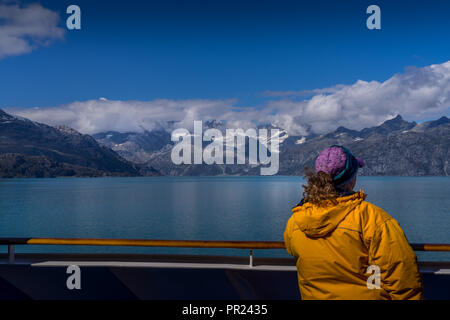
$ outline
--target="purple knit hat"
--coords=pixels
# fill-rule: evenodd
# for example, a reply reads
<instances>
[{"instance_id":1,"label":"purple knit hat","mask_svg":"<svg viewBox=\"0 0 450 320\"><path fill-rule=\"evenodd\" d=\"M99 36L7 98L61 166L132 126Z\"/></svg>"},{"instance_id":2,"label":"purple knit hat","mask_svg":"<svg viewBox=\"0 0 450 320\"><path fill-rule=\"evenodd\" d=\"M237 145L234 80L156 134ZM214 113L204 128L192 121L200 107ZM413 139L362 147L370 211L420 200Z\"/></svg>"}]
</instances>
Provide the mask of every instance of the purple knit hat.
<instances>
[{"instance_id":1,"label":"purple knit hat","mask_svg":"<svg viewBox=\"0 0 450 320\"><path fill-rule=\"evenodd\" d=\"M319 155L316 160L315 164L315 168L316 172L321 171L331 175L334 181L337 186L341 186L345 184L352 179L357 172L358 168L362 168L364 165L364 161L361 159L355 158L352 153L345 148L341 146L332 146L323 150Z\"/></svg>"}]
</instances>

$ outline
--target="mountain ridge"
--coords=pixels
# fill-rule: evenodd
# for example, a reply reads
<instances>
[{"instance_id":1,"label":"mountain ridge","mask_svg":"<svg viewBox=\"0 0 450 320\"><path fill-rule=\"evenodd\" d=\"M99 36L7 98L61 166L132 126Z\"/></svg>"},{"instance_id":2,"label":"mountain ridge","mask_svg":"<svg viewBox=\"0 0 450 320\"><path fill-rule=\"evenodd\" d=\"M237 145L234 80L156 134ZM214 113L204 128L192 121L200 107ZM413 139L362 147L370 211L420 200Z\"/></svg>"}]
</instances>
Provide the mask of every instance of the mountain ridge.
<instances>
[{"instance_id":1,"label":"mountain ridge","mask_svg":"<svg viewBox=\"0 0 450 320\"><path fill-rule=\"evenodd\" d=\"M303 174L304 167L312 167L315 158L322 149L334 144L344 145L357 155L363 157L368 165L361 170L361 174L368 175L447 175L450 171L448 167L449 157L450 121L446 116L419 124L404 120L400 114L379 125L359 130L353 130L342 126L331 132L322 135L292 136L284 137L280 147L280 166L279 175L299 175ZM145 150L139 154L147 156L140 159L141 163L146 163L154 167L164 175L259 175L259 165L208 165L204 164L196 165L175 165L171 163L170 152L173 144L167 136L166 143L160 150ZM218 123L220 130L224 129L223 122L209 121L204 127L212 127ZM134 153L130 150L124 151L119 148L111 147L127 159L127 152ZM133 139L135 149L139 153L140 148L137 139ZM97 139L101 143L105 143L104 139ZM432 161L428 159L426 155L431 155ZM136 136L140 133L131 133ZM415 150L412 155L410 150ZM398 150L402 150L400 154Z\"/></svg>"},{"instance_id":2,"label":"mountain ridge","mask_svg":"<svg viewBox=\"0 0 450 320\"><path fill-rule=\"evenodd\" d=\"M5 177L103 176L131 176L154 175L192 176L201 175L260 175L260 165L238 164L227 165L223 164L191 164L175 165L171 160L171 151L174 144L168 131L161 128L149 131L144 129L140 132L121 132L112 131L96 133L92 136L83 134L67 126L51 126L8 114L0 109L0 176ZM359 171L363 175L396 175L400 176L449 175L450 119L446 116L421 123L406 121L398 115L377 126L356 130L340 126L331 132L322 135L312 134L305 136L290 136L280 127L280 163L278 175L302 175L305 167L313 167L316 156L322 149L331 145L344 145L356 155L364 159L367 165ZM204 128L217 128L221 131L226 130L226 123L219 121L209 121L204 123ZM261 126L261 128L277 128L272 125Z\"/></svg>"},{"instance_id":3,"label":"mountain ridge","mask_svg":"<svg viewBox=\"0 0 450 320\"><path fill-rule=\"evenodd\" d=\"M92 137L81 133L67 126L59 126L53 127L24 118L11 115L0 109L0 177L46 177L69 176L137 176L142 174L141 170L150 173L149 168L143 169L124 159L112 150L101 145Z\"/></svg>"}]
</instances>

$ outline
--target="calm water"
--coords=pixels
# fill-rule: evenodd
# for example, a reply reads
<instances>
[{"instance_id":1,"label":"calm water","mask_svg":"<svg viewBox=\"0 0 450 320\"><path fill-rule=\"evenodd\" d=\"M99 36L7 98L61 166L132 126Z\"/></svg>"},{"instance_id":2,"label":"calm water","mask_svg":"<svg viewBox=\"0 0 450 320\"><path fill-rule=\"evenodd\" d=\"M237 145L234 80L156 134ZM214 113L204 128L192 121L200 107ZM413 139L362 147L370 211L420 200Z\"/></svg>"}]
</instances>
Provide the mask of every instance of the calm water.
<instances>
[{"instance_id":1,"label":"calm water","mask_svg":"<svg viewBox=\"0 0 450 320\"><path fill-rule=\"evenodd\" d=\"M298 177L141 177L137 178L69 178L47 179L0 179L0 237L82 237L216 240L282 240L285 225L291 213L289 209L300 200L302 179ZM450 177L359 177L357 189L362 188L368 195L367 200L383 208L400 223L410 242L450 243ZM139 248L29 246L16 248L18 252L41 251L54 252L58 251L95 252L142 252L247 254L247 251L229 250L158 248ZM445 253L417 253L420 260L450 259L450 255ZM256 255L286 256L283 250L258 251Z\"/></svg>"}]
</instances>

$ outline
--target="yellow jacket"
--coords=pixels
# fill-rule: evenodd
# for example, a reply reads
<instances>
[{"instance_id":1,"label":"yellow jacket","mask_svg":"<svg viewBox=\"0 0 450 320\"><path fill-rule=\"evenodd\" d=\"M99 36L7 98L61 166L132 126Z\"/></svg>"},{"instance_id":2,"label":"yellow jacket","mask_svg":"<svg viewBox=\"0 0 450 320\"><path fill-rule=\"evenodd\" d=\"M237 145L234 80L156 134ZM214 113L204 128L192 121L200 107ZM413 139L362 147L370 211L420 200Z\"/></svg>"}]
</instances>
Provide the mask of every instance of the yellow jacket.
<instances>
[{"instance_id":1,"label":"yellow jacket","mask_svg":"<svg viewBox=\"0 0 450 320\"><path fill-rule=\"evenodd\" d=\"M393 218L380 208L363 200L367 195L360 191L351 195L337 198L338 204L334 205L329 201L325 207L319 207L309 203L305 203L292 209L293 213L287 224L284 236L287 252L297 258L298 281L302 299L423 299L422 279L417 267L417 259L400 226ZM377 267L381 277L378 277L380 286L375 288L367 283L378 284L375 280Z\"/></svg>"}]
</instances>

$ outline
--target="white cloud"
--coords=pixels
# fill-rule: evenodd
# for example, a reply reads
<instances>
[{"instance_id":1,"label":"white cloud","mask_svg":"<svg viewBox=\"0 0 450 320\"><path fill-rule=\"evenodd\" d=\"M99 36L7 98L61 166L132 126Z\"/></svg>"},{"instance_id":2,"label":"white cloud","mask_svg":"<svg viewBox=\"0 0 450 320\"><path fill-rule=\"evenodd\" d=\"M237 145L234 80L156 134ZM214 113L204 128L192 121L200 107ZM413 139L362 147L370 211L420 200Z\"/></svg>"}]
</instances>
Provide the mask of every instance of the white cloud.
<instances>
[{"instance_id":1,"label":"white cloud","mask_svg":"<svg viewBox=\"0 0 450 320\"><path fill-rule=\"evenodd\" d=\"M395 75L383 82L373 81L368 82L360 80L351 85L337 85L334 90L326 89L307 100L301 101L285 98L269 101L257 108L237 107L237 100L178 100L162 99L150 101L131 101L109 100L105 98L79 102L75 102L57 107L26 109L6 109L10 112L37 121L53 125L66 124L84 133L93 133L112 130L124 132L155 128L161 126L165 127L168 120L178 121L177 127L192 128L194 120L226 120L230 127L248 128L257 123L272 123L285 129L292 135L305 135L310 132L325 133L342 126L352 129L359 129L377 125L398 114L409 120L422 120L449 114L450 107L450 61L445 63L419 68L409 68L403 73Z\"/></svg>"},{"instance_id":2,"label":"white cloud","mask_svg":"<svg viewBox=\"0 0 450 320\"><path fill-rule=\"evenodd\" d=\"M398 114L409 120L422 120L448 114L450 109L450 61L441 64L432 65L421 68L410 67L403 73L395 75L383 82L373 81L368 82L359 80L352 85L336 86L338 90L329 94L318 94L305 101L297 101L286 99L268 102L270 106L278 110L277 114L271 117L272 122L284 127L291 132L299 132L299 127L308 127L316 133L323 133L334 129L341 125L351 129L360 129L376 125ZM293 118L287 120L287 115Z\"/></svg>"},{"instance_id":3,"label":"white cloud","mask_svg":"<svg viewBox=\"0 0 450 320\"><path fill-rule=\"evenodd\" d=\"M0 1L0 58L28 53L40 45L47 45L56 39L62 39L64 35L64 29L58 27L59 19L59 15L55 12L45 8L38 3L22 6L16 2L6 1Z\"/></svg>"},{"instance_id":4,"label":"white cloud","mask_svg":"<svg viewBox=\"0 0 450 320\"><path fill-rule=\"evenodd\" d=\"M91 100L80 102L75 102L57 107L25 109L12 108L7 111L36 121L52 125L66 124L84 133L92 134L93 133L112 130L119 132L149 130L167 126L167 121L177 121L176 127L192 128L194 120L208 120L232 118L236 112L232 111L235 100L176 100L162 99L150 101L130 101L110 100L103 97L96 100Z\"/></svg>"}]
</instances>

